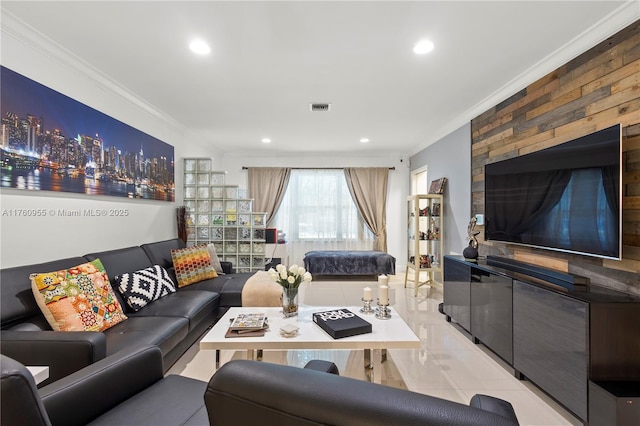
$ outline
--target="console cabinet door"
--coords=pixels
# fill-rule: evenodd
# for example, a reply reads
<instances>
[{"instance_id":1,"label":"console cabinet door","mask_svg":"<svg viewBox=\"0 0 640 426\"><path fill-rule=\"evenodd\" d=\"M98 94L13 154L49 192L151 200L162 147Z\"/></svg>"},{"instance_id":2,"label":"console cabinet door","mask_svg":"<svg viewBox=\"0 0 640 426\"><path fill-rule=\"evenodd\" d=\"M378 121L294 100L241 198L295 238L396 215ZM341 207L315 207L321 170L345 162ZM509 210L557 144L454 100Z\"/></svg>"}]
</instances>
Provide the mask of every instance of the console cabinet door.
<instances>
[{"instance_id":1,"label":"console cabinet door","mask_svg":"<svg viewBox=\"0 0 640 426\"><path fill-rule=\"evenodd\" d=\"M514 280L513 306L514 358L512 366L584 420L587 420L587 384L588 334L589 315L588 304L545 289Z\"/></svg>"},{"instance_id":2,"label":"console cabinet door","mask_svg":"<svg viewBox=\"0 0 640 426\"><path fill-rule=\"evenodd\" d=\"M512 283L512 278L492 273L480 268L471 266L471 333L475 339L480 341L510 364L513 362L513 309L512 300L513 296Z\"/></svg>"},{"instance_id":3,"label":"console cabinet door","mask_svg":"<svg viewBox=\"0 0 640 426\"><path fill-rule=\"evenodd\" d=\"M445 314L456 322L467 331L471 331L470 308L470 274L471 268L466 262L454 260L445 256L444 259L444 264L443 307Z\"/></svg>"}]
</instances>

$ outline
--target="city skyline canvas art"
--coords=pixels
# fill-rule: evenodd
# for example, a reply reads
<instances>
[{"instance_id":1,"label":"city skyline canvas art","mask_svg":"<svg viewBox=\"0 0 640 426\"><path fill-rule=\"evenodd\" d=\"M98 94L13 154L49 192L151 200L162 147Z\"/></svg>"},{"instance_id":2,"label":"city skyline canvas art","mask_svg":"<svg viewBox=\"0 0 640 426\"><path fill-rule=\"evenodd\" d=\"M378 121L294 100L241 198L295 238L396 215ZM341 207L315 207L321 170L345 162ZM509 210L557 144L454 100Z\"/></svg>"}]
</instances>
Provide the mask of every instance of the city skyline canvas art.
<instances>
[{"instance_id":1,"label":"city skyline canvas art","mask_svg":"<svg viewBox=\"0 0 640 426\"><path fill-rule=\"evenodd\" d=\"M158 139L5 67L0 67L1 97L0 160L1 184L3 188L81 193L89 195L101 195L169 201L175 201L174 147Z\"/></svg>"}]
</instances>

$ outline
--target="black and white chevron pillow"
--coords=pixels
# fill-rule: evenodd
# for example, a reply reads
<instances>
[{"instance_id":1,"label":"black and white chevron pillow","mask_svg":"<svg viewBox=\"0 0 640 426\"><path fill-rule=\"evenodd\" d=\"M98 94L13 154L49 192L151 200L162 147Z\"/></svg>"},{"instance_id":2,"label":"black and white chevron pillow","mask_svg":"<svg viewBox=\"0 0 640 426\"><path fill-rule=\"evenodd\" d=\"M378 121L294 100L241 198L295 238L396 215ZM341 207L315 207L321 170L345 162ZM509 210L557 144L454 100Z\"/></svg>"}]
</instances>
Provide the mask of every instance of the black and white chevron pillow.
<instances>
[{"instance_id":1,"label":"black and white chevron pillow","mask_svg":"<svg viewBox=\"0 0 640 426\"><path fill-rule=\"evenodd\" d=\"M164 268L158 265L131 273L123 273L115 278L119 291L129 306L136 312L151 302L176 291L176 286Z\"/></svg>"}]
</instances>

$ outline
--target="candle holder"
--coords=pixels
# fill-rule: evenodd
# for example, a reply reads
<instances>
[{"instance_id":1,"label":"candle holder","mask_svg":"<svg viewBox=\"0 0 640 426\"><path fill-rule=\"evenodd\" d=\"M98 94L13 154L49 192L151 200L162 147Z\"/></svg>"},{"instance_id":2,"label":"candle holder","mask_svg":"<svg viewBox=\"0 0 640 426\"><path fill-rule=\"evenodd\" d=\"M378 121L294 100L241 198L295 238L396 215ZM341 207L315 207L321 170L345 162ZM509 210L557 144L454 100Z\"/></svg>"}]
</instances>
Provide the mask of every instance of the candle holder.
<instances>
[{"instance_id":1,"label":"candle holder","mask_svg":"<svg viewBox=\"0 0 640 426\"><path fill-rule=\"evenodd\" d=\"M376 310L375 316L377 319L381 319L385 320L391 318L391 314L388 303L383 305L379 301L378 303L378 307Z\"/></svg>"},{"instance_id":2,"label":"candle holder","mask_svg":"<svg viewBox=\"0 0 640 426\"><path fill-rule=\"evenodd\" d=\"M370 314L374 313L374 311L371 307L371 304L372 300L365 300L364 298L360 299L364 302L364 304L363 308L360 309L360 312L364 314Z\"/></svg>"}]
</instances>

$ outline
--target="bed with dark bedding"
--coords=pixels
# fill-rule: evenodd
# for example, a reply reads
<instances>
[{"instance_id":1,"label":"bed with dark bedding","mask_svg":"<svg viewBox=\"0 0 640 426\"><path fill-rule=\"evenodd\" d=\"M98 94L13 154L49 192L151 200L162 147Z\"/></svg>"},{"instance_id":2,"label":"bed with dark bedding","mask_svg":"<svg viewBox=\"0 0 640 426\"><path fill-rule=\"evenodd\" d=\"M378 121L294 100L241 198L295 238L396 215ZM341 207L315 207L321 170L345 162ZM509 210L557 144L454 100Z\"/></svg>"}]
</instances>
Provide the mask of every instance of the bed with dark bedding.
<instances>
[{"instance_id":1,"label":"bed with dark bedding","mask_svg":"<svg viewBox=\"0 0 640 426\"><path fill-rule=\"evenodd\" d=\"M310 251L305 254L304 261L305 269L313 275L329 275L333 276L342 275L364 275L395 274L395 258L387 253L379 251Z\"/></svg>"}]
</instances>

